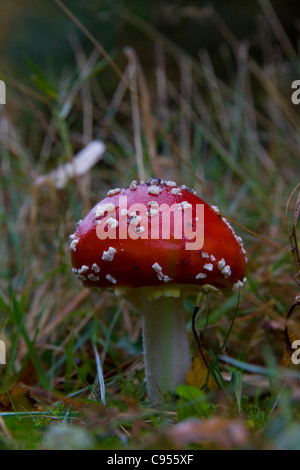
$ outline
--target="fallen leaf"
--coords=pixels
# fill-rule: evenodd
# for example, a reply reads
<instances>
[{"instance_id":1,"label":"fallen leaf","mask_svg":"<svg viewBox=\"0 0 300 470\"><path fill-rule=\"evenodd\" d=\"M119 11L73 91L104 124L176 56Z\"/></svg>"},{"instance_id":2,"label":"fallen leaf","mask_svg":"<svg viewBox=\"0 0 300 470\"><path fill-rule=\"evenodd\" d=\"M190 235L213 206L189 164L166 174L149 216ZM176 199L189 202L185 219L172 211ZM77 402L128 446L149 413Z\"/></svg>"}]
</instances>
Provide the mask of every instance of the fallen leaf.
<instances>
[{"instance_id":1,"label":"fallen leaf","mask_svg":"<svg viewBox=\"0 0 300 470\"><path fill-rule=\"evenodd\" d=\"M286 333L288 338L288 341L286 337L286 342L284 351L280 364L281 367L294 368L299 365L293 363L293 354L295 353L295 349L290 348L292 347L294 341L296 341L300 339L299 325L299 321L297 322L295 318L290 318L287 324L287 329ZM299 345L298 347L296 349L299 349Z\"/></svg>"},{"instance_id":2,"label":"fallen leaf","mask_svg":"<svg viewBox=\"0 0 300 470\"><path fill-rule=\"evenodd\" d=\"M28 360L19 377L19 382L25 385L30 385L28 386L36 385L38 382L38 376L34 365L32 361Z\"/></svg>"},{"instance_id":3,"label":"fallen leaf","mask_svg":"<svg viewBox=\"0 0 300 470\"><path fill-rule=\"evenodd\" d=\"M291 359L294 351L288 346L286 345L284 350L283 355L280 362L280 366L282 367L289 368L294 367Z\"/></svg>"},{"instance_id":4,"label":"fallen leaf","mask_svg":"<svg viewBox=\"0 0 300 470\"><path fill-rule=\"evenodd\" d=\"M201 353L198 351L192 362L191 366L187 374L185 381L188 385L192 385L197 387L201 389L202 387L207 386L209 390L214 390L218 388L218 387L212 376L212 373L210 372L208 377L208 371L210 366L212 362L212 358L208 352L203 348L201 348Z\"/></svg>"},{"instance_id":5,"label":"fallen leaf","mask_svg":"<svg viewBox=\"0 0 300 470\"><path fill-rule=\"evenodd\" d=\"M38 403L30 394L29 389L26 385L19 383L10 388L7 392L0 394L0 412L4 412L17 411L21 412L24 411L32 411Z\"/></svg>"},{"instance_id":6,"label":"fallen leaf","mask_svg":"<svg viewBox=\"0 0 300 470\"><path fill-rule=\"evenodd\" d=\"M23 383L18 383L13 386L6 392L0 394L0 412L27 411L42 411L56 403L61 402L67 407L72 408L72 410L79 410L85 407L84 400L68 398L57 392L52 392L45 389L44 388L29 386Z\"/></svg>"},{"instance_id":7,"label":"fallen leaf","mask_svg":"<svg viewBox=\"0 0 300 470\"><path fill-rule=\"evenodd\" d=\"M167 433L169 438L179 447L190 444L212 444L220 448L234 448L242 445L246 443L249 437L249 432L246 427L244 422L240 419L230 419L218 417L213 417L203 420L191 418L177 424Z\"/></svg>"}]
</instances>

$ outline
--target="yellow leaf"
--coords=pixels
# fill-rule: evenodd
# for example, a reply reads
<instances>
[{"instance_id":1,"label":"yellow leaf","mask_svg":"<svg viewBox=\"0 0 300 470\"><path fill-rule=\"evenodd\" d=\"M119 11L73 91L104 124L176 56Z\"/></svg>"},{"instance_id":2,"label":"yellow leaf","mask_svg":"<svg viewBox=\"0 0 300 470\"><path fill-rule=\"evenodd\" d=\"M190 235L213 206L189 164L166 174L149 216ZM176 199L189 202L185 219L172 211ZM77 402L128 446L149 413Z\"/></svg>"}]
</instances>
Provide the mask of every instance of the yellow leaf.
<instances>
[{"instance_id":1,"label":"yellow leaf","mask_svg":"<svg viewBox=\"0 0 300 470\"><path fill-rule=\"evenodd\" d=\"M33 410L37 402L31 397L28 387L20 383L10 388L8 392L0 394L0 411L29 411Z\"/></svg>"},{"instance_id":2,"label":"yellow leaf","mask_svg":"<svg viewBox=\"0 0 300 470\"><path fill-rule=\"evenodd\" d=\"M292 360L293 353L295 352L291 347L291 346L295 340L299 340L300 338L299 326L299 322L295 322L295 319L290 318L287 327L288 325L287 331L288 341L286 341L284 352L280 362L280 366L282 367L289 368L296 368L295 365Z\"/></svg>"},{"instance_id":3,"label":"yellow leaf","mask_svg":"<svg viewBox=\"0 0 300 470\"><path fill-rule=\"evenodd\" d=\"M191 366L187 374L185 381L188 385L193 385L201 389L203 387L206 385L210 390L214 390L218 388L218 387L212 376L211 371L208 376L208 369L211 363L212 363L212 359L209 353L203 348L201 348L201 353L198 351L192 362ZM207 381L207 376L209 377Z\"/></svg>"}]
</instances>

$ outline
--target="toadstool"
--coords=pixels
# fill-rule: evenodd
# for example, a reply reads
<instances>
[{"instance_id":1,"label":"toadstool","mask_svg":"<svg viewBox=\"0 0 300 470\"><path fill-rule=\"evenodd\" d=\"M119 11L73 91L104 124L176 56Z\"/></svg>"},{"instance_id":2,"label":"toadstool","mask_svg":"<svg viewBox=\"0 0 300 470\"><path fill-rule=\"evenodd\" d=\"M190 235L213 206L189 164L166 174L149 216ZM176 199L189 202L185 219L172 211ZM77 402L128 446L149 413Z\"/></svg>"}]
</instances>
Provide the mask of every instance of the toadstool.
<instances>
[{"instance_id":1,"label":"toadstool","mask_svg":"<svg viewBox=\"0 0 300 470\"><path fill-rule=\"evenodd\" d=\"M178 187L175 182L152 178L145 183L133 181L128 188L110 190L105 198L100 201L78 225L74 233L70 237L70 246L73 271L85 287L100 291L111 289L117 294L123 295L138 308L142 316L143 341L147 395L150 400L159 402L167 391L174 391L178 384L183 383L190 365L190 353L182 299L185 293L209 289L231 291L243 286L247 260L241 237L237 237L227 220L220 215L217 207L210 206L197 196L194 191L184 185Z\"/></svg>"}]
</instances>

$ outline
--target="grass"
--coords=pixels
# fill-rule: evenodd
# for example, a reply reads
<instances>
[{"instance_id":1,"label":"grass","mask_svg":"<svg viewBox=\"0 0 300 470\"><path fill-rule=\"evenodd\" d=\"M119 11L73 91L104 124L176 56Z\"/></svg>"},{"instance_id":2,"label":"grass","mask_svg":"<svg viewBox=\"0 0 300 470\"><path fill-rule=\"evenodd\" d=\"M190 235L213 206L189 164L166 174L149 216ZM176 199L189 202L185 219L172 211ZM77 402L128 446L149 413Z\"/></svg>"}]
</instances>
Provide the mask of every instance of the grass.
<instances>
[{"instance_id":1,"label":"grass","mask_svg":"<svg viewBox=\"0 0 300 470\"><path fill-rule=\"evenodd\" d=\"M79 448L108 449L201 449L206 448L299 449L299 369L292 367L288 355L280 366L285 346L285 317L297 294L297 286L291 275L295 270L285 223L286 203L299 181L299 112L291 100L291 85L299 70L299 60L269 2L261 1L262 12L260 36L256 44L262 54L260 60L253 56L250 45L237 40L216 12L210 11L211 26L223 37L221 55L226 76L220 79L206 50L200 51L198 60L124 7L117 12L124 20L143 32L152 47L155 67L146 73L142 59L127 47L124 67L115 61L86 30L94 49L88 56L77 40L73 45L77 68L66 68L60 76L50 76L28 59L32 80L30 87L10 76L3 77L11 90L7 106L1 108L0 227L0 338L7 346L7 364L0 367L0 448L27 449ZM235 230L243 237L248 256L248 282L241 292L227 298L209 297L202 304L197 317L197 330L205 331L204 346L214 358L212 372L220 387L207 393L194 386L183 385L160 406L153 406L145 397L140 318L129 304L108 295L100 296L79 287L71 271L68 237L74 230L74 225L113 187L127 186L132 179L143 179L156 175L193 187L209 203L218 205L222 213L239 223ZM37 178L72 160L74 155L95 138L105 142L106 150L100 161L82 177L70 179L59 190L50 176L43 185L37 184ZM108 74L119 82L111 96L107 96L101 86L103 76ZM189 334L193 352L197 349L192 332L193 301L186 299ZM293 219L293 202L288 219L291 227Z\"/></svg>"}]
</instances>

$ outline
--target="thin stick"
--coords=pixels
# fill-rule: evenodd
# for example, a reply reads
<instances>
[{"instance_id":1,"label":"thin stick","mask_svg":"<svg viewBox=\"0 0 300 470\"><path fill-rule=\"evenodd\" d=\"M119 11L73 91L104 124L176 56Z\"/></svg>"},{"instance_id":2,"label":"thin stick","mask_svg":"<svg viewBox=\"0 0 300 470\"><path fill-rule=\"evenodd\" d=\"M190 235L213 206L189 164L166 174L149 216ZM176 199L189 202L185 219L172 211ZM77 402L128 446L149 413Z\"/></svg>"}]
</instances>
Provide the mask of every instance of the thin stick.
<instances>
[{"instance_id":1,"label":"thin stick","mask_svg":"<svg viewBox=\"0 0 300 470\"><path fill-rule=\"evenodd\" d=\"M202 345L198 335L196 331L195 324L196 318L199 311L199 307L197 305L194 309L192 320L192 329L193 333L197 346L199 352L204 362L207 369L209 369L209 365L208 365L205 357L202 350Z\"/></svg>"},{"instance_id":2,"label":"thin stick","mask_svg":"<svg viewBox=\"0 0 300 470\"><path fill-rule=\"evenodd\" d=\"M137 87L137 63L136 58L134 52L131 48L127 47L124 50L129 62L128 71L129 79L131 87L130 91L131 101L131 105L132 113L131 111L134 138L134 142L136 155L138 174L140 180L145 180L145 170L143 162L143 150L141 136L141 124L139 108L137 97L138 96Z\"/></svg>"}]
</instances>

